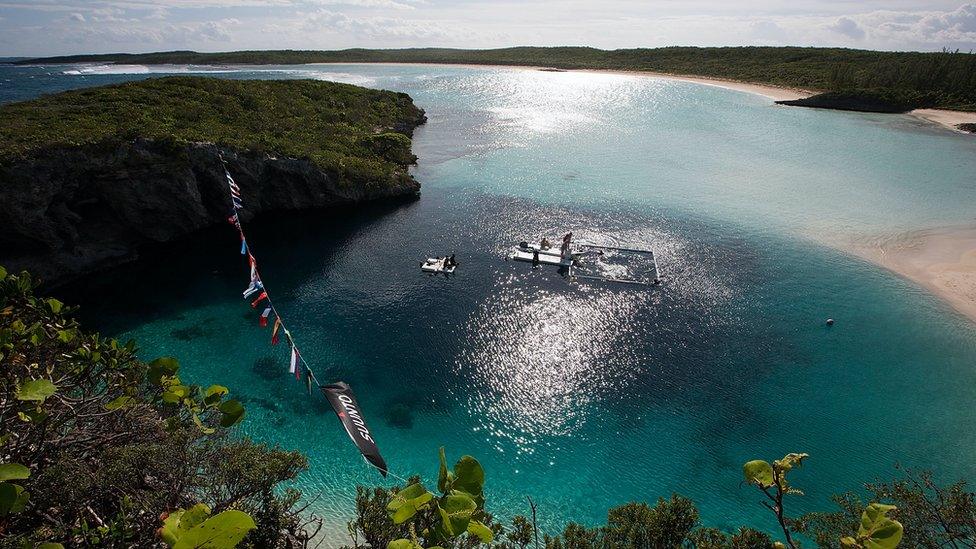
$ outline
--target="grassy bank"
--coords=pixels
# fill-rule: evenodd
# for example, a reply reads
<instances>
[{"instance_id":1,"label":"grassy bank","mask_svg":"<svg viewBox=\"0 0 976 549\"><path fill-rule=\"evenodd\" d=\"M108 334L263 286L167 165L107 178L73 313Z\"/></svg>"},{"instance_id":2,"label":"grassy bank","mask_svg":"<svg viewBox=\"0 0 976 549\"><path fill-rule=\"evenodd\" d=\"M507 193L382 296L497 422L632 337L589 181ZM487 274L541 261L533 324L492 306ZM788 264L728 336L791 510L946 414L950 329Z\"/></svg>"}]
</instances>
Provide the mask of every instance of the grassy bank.
<instances>
[{"instance_id":1,"label":"grassy bank","mask_svg":"<svg viewBox=\"0 0 976 549\"><path fill-rule=\"evenodd\" d=\"M392 130L410 131L424 116L406 94L368 89L350 85L315 81L241 81L195 77L171 77L66 92L0 107L0 162L22 158L51 147L88 145L138 137L183 142L212 142L237 148L310 159L320 167L352 182L382 181L404 176L407 165L414 162L408 137Z\"/></svg>"},{"instance_id":2,"label":"grassy bank","mask_svg":"<svg viewBox=\"0 0 976 549\"><path fill-rule=\"evenodd\" d=\"M736 47L714 48L679 47L606 50L582 47L518 47L490 50L467 50L434 48L381 50L355 49L332 51L248 51L217 53L178 52L68 56L27 61L50 63L105 62L151 64L293 64L323 62L393 62L490 64L553 67L571 69L601 69L647 71L720 78L824 91L844 91L855 95L862 93L890 98L894 104L906 109L924 107L976 111L976 55L956 52L886 52L833 48L767 47Z\"/></svg>"}]
</instances>

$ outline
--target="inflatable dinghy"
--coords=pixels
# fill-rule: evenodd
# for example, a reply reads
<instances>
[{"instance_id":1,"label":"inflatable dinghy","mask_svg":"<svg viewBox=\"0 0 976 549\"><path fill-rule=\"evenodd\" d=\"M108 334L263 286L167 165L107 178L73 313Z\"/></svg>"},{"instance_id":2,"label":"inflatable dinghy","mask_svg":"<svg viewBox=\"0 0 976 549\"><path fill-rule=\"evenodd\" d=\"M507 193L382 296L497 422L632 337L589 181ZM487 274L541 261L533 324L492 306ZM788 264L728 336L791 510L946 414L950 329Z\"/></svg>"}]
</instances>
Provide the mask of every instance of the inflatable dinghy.
<instances>
[{"instance_id":1,"label":"inflatable dinghy","mask_svg":"<svg viewBox=\"0 0 976 549\"><path fill-rule=\"evenodd\" d=\"M444 273L449 274L455 272L456 266L445 267L446 258L427 258L421 265L422 271L432 273Z\"/></svg>"}]
</instances>

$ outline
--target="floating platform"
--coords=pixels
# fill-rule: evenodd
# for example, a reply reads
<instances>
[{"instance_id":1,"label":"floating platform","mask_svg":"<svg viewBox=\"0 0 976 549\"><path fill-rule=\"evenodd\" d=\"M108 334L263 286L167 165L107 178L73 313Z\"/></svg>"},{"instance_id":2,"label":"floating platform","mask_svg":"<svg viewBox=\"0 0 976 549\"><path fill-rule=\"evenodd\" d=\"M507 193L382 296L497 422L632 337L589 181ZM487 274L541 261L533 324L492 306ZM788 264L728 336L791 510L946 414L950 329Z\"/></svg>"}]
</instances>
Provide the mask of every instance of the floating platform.
<instances>
[{"instance_id":1,"label":"floating platform","mask_svg":"<svg viewBox=\"0 0 976 549\"><path fill-rule=\"evenodd\" d=\"M456 266L445 267L446 258L427 258L421 265L422 271L430 273L441 273L450 274L454 272L456 268Z\"/></svg>"},{"instance_id":2,"label":"floating platform","mask_svg":"<svg viewBox=\"0 0 976 549\"><path fill-rule=\"evenodd\" d=\"M552 246L548 248L543 248L537 244L530 244L526 247L519 246L517 249L521 251L526 251L530 253L534 250L538 250L540 255L550 255L560 257L562 256L560 247L556 246ZM582 250L570 248L569 253L570 256L578 256L583 253Z\"/></svg>"},{"instance_id":3,"label":"floating platform","mask_svg":"<svg viewBox=\"0 0 976 549\"><path fill-rule=\"evenodd\" d=\"M568 267L573 264L573 258L561 258L558 253L554 256L540 251L538 255L538 263L542 264ZM516 261L535 262L535 254L531 251L527 251L521 248L516 248L508 257Z\"/></svg>"}]
</instances>

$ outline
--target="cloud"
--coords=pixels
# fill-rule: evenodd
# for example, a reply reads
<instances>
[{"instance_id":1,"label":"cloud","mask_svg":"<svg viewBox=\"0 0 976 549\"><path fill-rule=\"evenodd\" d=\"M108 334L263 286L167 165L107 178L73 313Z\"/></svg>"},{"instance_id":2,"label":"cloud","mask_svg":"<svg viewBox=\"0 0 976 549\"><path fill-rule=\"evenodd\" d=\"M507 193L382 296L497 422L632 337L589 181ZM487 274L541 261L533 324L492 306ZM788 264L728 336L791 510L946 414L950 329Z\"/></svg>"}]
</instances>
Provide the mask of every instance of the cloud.
<instances>
[{"instance_id":1,"label":"cloud","mask_svg":"<svg viewBox=\"0 0 976 549\"><path fill-rule=\"evenodd\" d=\"M773 21L767 20L759 20L751 23L751 35L761 40L770 40L776 42L782 42L788 39L789 32Z\"/></svg>"},{"instance_id":2,"label":"cloud","mask_svg":"<svg viewBox=\"0 0 976 549\"><path fill-rule=\"evenodd\" d=\"M323 31L341 31L355 35L373 38L404 39L435 41L455 39L459 37L461 30L457 28L447 28L440 25L433 25L426 21L374 16L354 17L338 12L322 9L306 18L302 25L302 29L309 32Z\"/></svg>"},{"instance_id":3,"label":"cloud","mask_svg":"<svg viewBox=\"0 0 976 549\"><path fill-rule=\"evenodd\" d=\"M335 6L344 6L364 8L379 8L386 9L409 10L416 9L413 5L395 1L396 0L305 0L308 4Z\"/></svg>"},{"instance_id":4,"label":"cloud","mask_svg":"<svg viewBox=\"0 0 976 549\"><path fill-rule=\"evenodd\" d=\"M944 47L957 47L971 50L976 44L976 4L969 3L949 11L932 11L902 12L881 10L864 14L851 16L874 42L898 49L910 49L914 48L937 49Z\"/></svg>"},{"instance_id":5,"label":"cloud","mask_svg":"<svg viewBox=\"0 0 976 549\"><path fill-rule=\"evenodd\" d=\"M959 48L965 50L976 48L976 0L795 0L788 4L775 0L749 0L743 4L731 4L723 0L561 0L557 10L549 0L0 0L0 14L8 19L0 24L0 35L6 42L2 54L21 55L172 49L338 49L352 47L412 47L433 46L486 48L519 45L589 45L606 49L679 45L765 45L846 46L888 50Z\"/></svg>"},{"instance_id":6,"label":"cloud","mask_svg":"<svg viewBox=\"0 0 976 549\"><path fill-rule=\"evenodd\" d=\"M840 17L832 24L828 26L828 29L853 39L859 40L865 37L866 33L856 21L848 17Z\"/></svg>"}]
</instances>

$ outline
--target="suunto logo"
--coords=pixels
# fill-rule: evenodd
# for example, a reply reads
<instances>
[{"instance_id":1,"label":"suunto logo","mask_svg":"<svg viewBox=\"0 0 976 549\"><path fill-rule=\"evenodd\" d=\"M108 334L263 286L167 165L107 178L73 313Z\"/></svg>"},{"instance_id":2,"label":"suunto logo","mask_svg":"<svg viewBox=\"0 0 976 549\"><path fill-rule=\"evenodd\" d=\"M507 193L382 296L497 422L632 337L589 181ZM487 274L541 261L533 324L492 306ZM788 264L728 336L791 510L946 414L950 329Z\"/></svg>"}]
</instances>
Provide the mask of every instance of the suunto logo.
<instances>
[{"instance_id":1,"label":"suunto logo","mask_svg":"<svg viewBox=\"0 0 976 549\"><path fill-rule=\"evenodd\" d=\"M360 436L371 443L375 443L371 437L367 427L358 410L355 406L353 399L347 395L339 394L338 398L342 403L346 411L351 422L355 425Z\"/></svg>"}]
</instances>

